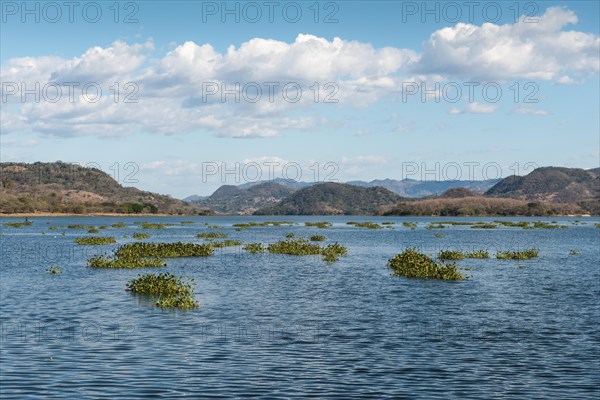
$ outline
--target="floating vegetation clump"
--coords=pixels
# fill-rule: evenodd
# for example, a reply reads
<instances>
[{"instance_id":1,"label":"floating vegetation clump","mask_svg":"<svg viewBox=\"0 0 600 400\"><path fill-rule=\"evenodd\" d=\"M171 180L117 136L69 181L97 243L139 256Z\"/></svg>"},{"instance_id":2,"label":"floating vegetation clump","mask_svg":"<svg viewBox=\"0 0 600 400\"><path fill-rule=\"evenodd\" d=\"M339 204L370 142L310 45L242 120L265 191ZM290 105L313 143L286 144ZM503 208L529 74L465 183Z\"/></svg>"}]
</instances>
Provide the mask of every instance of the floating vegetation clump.
<instances>
[{"instance_id":1,"label":"floating vegetation clump","mask_svg":"<svg viewBox=\"0 0 600 400\"><path fill-rule=\"evenodd\" d=\"M440 238L444 237L445 235L441 233L435 233L435 237Z\"/></svg>"},{"instance_id":2,"label":"floating vegetation clump","mask_svg":"<svg viewBox=\"0 0 600 400\"><path fill-rule=\"evenodd\" d=\"M199 306L199 305L194 299L192 295L180 295L176 296L161 297L157 302L155 306L163 308L179 308L186 309L195 308Z\"/></svg>"},{"instance_id":3,"label":"floating vegetation clump","mask_svg":"<svg viewBox=\"0 0 600 400\"><path fill-rule=\"evenodd\" d=\"M314 235L310 237L311 242L312 241L323 241L327 238L325 236L321 235Z\"/></svg>"},{"instance_id":4,"label":"floating vegetation clump","mask_svg":"<svg viewBox=\"0 0 600 400\"><path fill-rule=\"evenodd\" d=\"M539 254L536 249L530 249L522 251L501 251L497 252L496 257L498 259L516 259L520 260L536 258Z\"/></svg>"},{"instance_id":5,"label":"floating vegetation clump","mask_svg":"<svg viewBox=\"0 0 600 400\"><path fill-rule=\"evenodd\" d=\"M462 280L466 278L458 271L458 267L454 263L450 264L446 264L438 263L424 254L413 248L409 248L389 260L387 266L392 269L394 275L412 278L439 279L446 280Z\"/></svg>"},{"instance_id":6,"label":"floating vegetation clump","mask_svg":"<svg viewBox=\"0 0 600 400\"><path fill-rule=\"evenodd\" d=\"M580 253L581 252L577 249L572 249L570 250L569 251L569 255L579 255Z\"/></svg>"},{"instance_id":7,"label":"floating vegetation clump","mask_svg":"<svg viewBox=\"0 0 600 400\"><path fill-rule=\"evenodd\" d=\"M417 226L417 224L413 222L403 222L402 225L407 228L413 230L415 230Z\"/></svg>"},{"instance_id":8,"label":"floating vegetation clump","mask_svg":"<svg viewBox=\"0 0 600 400\"><path fill-rule=\"evenodd\" d=\"M424 228L428 230L437 229L444 229L445 227L446 226L442 224L438 224L430 223Z\"/></svg>"},{"instance_id":9,"label":"floating vegetation clump","mask_svg":"<svg viewBox=\"0 0 600 400\"><path fill-rule=\"evenodd\" d=\"M59 266L53 265L48 269L48 273L53 275L57 275L62 274L62 271Z\"/></svg>"},{"instance_id":10,"label":"floating vegetation clump","mask_svg":"<svg viewBox=\"0 0 600 400\"><path fill-rule=\"evenodd\" d=\"M203 244L176 242L172 243L157 243L135 242L133 243L128 243L120 247L114 254L119 258L145 257L160 258L196 257L210 256L214 254L213 247L209 244Z\"/></svg>"},{"instance_id":11,"label":"floating vegetation clump","mask_svg":"<svg viewBox=\"0 0 600 400\"><path fill-rule=\"evenodd\" d=\"M224 227L217 225L216 225L207 225L207 228L214 229L220 229Z\"/></svg>"},{"instance_id":12,"label":"floating vegetation clump","mask_svg":"<svg viewBox=\"0 0 600 400\"><path fill-rule=\"evenodd\" d=\"M186 225L195 224L195 222L193 221L181 221L180 224L182 225Z\"/></svg>"},{"instance_id":13,"label":"floating vegetation clump","mask_svg":"<svg viewBox=\"0 0 600 400\"><path fill-rule=\"evenodd\" d=\"M71 225L67 225L66 228L71 229L91 229L96 228L93 226L77 224L73 224Z\"/></svg>"},{"instance_id":14,"label":"floating vegetation clump","mask_svg":"<svg viewBox=\"0 0 600 400\"><path fill-rule=\"evenodd\" d=\"M209 244L184 243L180 242L172 243L156 243L136 242L134 243L128 243L120 247L115 251L113 257L103 256L97 256L88 260L88 265L92 267L101 268L134 268L161 267L166 265L162 258L191 257L200 257L214 255L214 247Z\"/></svg>"},{"instance_id":15,"label":"floating vegetation clump","mask_svg":"<svg viewBox=\"0 0 600 400\"><path fill-rule=\"evenodd\" d=\"M141 233L137 232L132 235L133 238L138 240L147 239L151 237L151 235L146 233Z\"/></svg>"},{"instance_id":16,"label":"floating vegetation clump","mask_svg":"<svg viewBox=\"0 0 600 400\"><path fill-rule=\"evenodd\" d=\"M333 224L330 222L325 222L327 221L323 222L305 222L305 226L310 227L315 227L323 229L327 228L331 228Z\"/></svg>"},{"instance_id":17,"label":"floating vegetation clump","mask_svg":"<svg viewBox=\"0 0 600 400\"><path fill-rule=\"evenodd\" d=\"M201 233L196 235L197 238L208 239L224 238L228 237L228 234L220 232L204 232L206 233Z\"/></svg>"},{"instance_id":18,"label":"floating vegetation clump","mask_svg":"<svg viewBox=\"0 0 600 400\"><path fill-rule=\"evenodd\" d=\"M550 223L540 221L536 221L532 222L524 221L515 222L511 221L502 221L498 220L493 222L507 227L518 227L524 229L557 229L561 228L564 229L569 227L565 225L559 225L555 220Z\"/></svg>"},{"instance_id":19,"label":"floating vegetation clump","mask_svg":"<svg viewBox=\"0 0 600 400\"><path fill-rule=\"evenodd\" d=\"M163 230L167 225L165 224L144 222L140 224L140 227L143 229L152 229Z\"/></svg>"},{"instance_id":20,"label":"floating vegetation clump","mask_svg":"<svg viewBox=\"0 0 600 400\"><path fill-rule=\"evenodd\" d=\"M10 227L19 228L23 226L31 226L33 223L30 221L26 221L22 222L17 222L11 223L7 222L2 225L5 227Z\"/></svg>"},{"instance_id":21,"label":"floating vegetation clump","mask_svg":"<svg viewBox=\"0 0 600 400\"><path fill-rule=\"evenodd\" d=\"M305 240L298 239L294 240L287 240L269 244L267 248L270 253L293 255L322 255L324 261L337 261L339 258L347 253L347 249L337 243L331 244L324 248L316 244L309 243Z\"/></svg>"},{"instance_id":22,"label":"floating vegetation clump","mask_svg":"<svg viewBox=\"0 0 600 400\"><path fill-rule=\"evenodd\" d=\"M133 293L160 296L155 306L166 308L195 308L199 304L194 300L192 287L193 279L188 279L186 282L182 277L178 277L168 273L163 274L150 274L144 275L127 283L127 289Z\"/></svg>"},{"instance_id":23,"label":"floating vegetation clump","mask_svg":"<svg viewBox=\"0 0 600 400\"><path fill-rule=\"evenodd\" d=\"M95 237L88 237L76 238L75 241L77 244L84 245L106 245L116 243L116 239L113 237L97 237L93 236Z\"/></svg>"},{"instance_id":24,"label":"floating vegetation clump","mask_svg":"<svg viewBox=\"0 0 600 400\"><path fill-rule=\"evenodd\" d=\"M141 275L136 279L131 280L127 284L127 289L133 293L142 294L164 296L181 295L190 294L192 291L192 286L193 280L185 282L183 278L167 273L161 273L157 274L151 274Z\"/></svg>"},{"instance_id":25,"label":"floating vegetation clump","mask_svg":"<svg viewBox=\"0 0 600 400\"><path fill-rule=\"evenodd\" d=\"M347 254L347 248L337 243L329 245L321 250L322 259L327 262L333 262L338 261L340 256L343 256Z\"/></svg>"},{"instance_id":26,"label":"floating vegetation clump","mask_svg":"<svg viewBox=\"0 0 600 400\"><path fill-rule=\"evenodd\" d=\"M379 224L371 222L357 222L351 221L346 223L348 224L346 225L352 225L359 228L374 229L381 229L384 227Z\"/></svg>"},{"instance_id":27,"label":"floating vegetation clump","mask_svg":"<svg viewBox=\"0 0 600 400\"><path fill-rule=\"evenodd\" d=\"M265 249L262 243L249 243L244 245L243 249L248 252L257 254L258 253L262 253L266 250Z\"/></svg>"},{"instance_id":28,"label":"floating vegetation clump","mask_svg":"<svg viewBox=\"0 0 600 400\"><path fill-rule=\"evenodd\" d=\"M598 228L600 228L600 223L595 223L595 227Z\"/></svg>"},{"instance_id":29,"label":"floating vegetation clump","mask_svg":"<svg viewBox=\"0 0 600 400\"><path fill-rule=\"evenodd\" d=\"M50 226L48 229L52 231L58 230L59 229L58 226Z\"/></svg>"},{"instance_id":30,"label":"floating vegetation clump","mask_svg":"<svg viewBox=\"0 0 600 400\"><path fill-rule=\"evenodd\" d=\"M471 258L482 259L489 258L489 253L485 250L479 250L471 252L467 252L446 250L439 251L438 258L441 260L458 260L467 258Z\"/></svg>"},{"instance_id":31,"label":"floating vegetation clump","mask_svg":"<svg viewBox=\"0 0 600 400\"><path fill-rule=\"evenodd\" d=\"M127 226L126 224L122 222L117 222L119 223L112 224L111 227L114 228L119 229L126 228Z\"/></svg>"},{"instance_id":32,"label":"floating vegetation clump","mask_svg":"<svg viewBox=\"0 0 600 400\"><path fill-rule=\"evenodd\" d=\"M127 269L140 268L163 267L167 264L162 260L157 258L135 257L121 257L113 258L101 255L102 256L95 256L88 260L88 266L96 268L123 268Z\"/></svg>"},{"instance_id":33,"label":"floating vegetation clump","mask_svg":"<svg viewBox=\"0 0 600 400\"><path fill-rule=\"evenodd\" d=\"M253 227L262 227L273 226L277 227L285 225L291 226L296 224L294 222L282 221L266 221L264 222L260 222L238 223L232 225L236 228L236 231L239 231Z\"/></svg>"},{"instance_id":34,"label":"floating vegetation clump","mask_svg":"<svg viewBox=\"0 0 600 400\"><path fill-rule=\"evenodd\" d=\"M289 233L284 236L287 238L293 238L296 236L292 233Z\"/></svg>"},{"instance_id":35,"label":"floating vegetation clump","mask_svg":"<svg viewBox=\"0 0 600 400\"><path fill-rule=\"evenodd\" d=\"M239 240L232 239L228 239L228 240L217 242L212 242L210 245L216 248L230 247L235 246L239 246L243 245L243 242Z\"/></svg>"},{"instance_id":36,"label":"floating vegetation clump","mask_svg":"<svg viewBox=\"0 0 600 400\"><path fill-rule=\"evenodd\" d=\"M496 229L498 225L486 223L484 224L475 224L470 227L473 229Z\"/></svg>"},{"instance_id":37,"label":"floating vegetation clump","mask_svg":"<svg viewBox=\"0 0 600 400\"><path fill-rule=\"evenodd\" d=\"M443 221L441 222L432 222L431 224L443 225L462 226L468 226L476 224L480 224L482 222L477 222L457 221Z\"/></svg>"},{"instance_id":38,"label":"floating vegetation clump","mask_svg":"<svg viewBox=\"0 0 600 400\"><path fill-rule=\"evenodd\" d=\"M92 228L88 230L88 233L99 233L100 231L100 230L96 228Z\"/></svg>"}]
</instances>

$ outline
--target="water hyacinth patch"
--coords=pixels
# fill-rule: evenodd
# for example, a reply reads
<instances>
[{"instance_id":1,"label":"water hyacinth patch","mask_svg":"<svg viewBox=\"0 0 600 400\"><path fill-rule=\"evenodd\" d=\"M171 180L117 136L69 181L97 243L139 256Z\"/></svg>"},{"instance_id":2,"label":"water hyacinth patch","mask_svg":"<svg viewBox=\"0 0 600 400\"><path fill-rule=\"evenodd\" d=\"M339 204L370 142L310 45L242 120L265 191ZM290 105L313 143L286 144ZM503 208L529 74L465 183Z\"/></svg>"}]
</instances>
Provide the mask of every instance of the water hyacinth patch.
<instances>
[{"instance_id":1,"label":"water hyacinth patch","mask_svg":"<svg viewBox=\"0 0 600 400\"><path fill-rule=\"evenodd\" d=\"M156 243L136 242L134 243L128 243L120 247L114 254L118 257L130 258L133 257L145 257L166 258L189 257L202 257L214 255L213 247L209 244L185 243L181 242L167 243Z\"/></svg>"},{"instance_id":2,"label":"water hyacinth patch","mask_svg":"<svg viewBox=\"0 0 600 400\"><path fill-rule=\"evenodd\" d=\"M484 250L479 250L471 252L467 252L446 250L439 251L438 258L441 260L456 260L468 258L482 259L489 258L489 253Z\"/></svg>"},{"instance_id":3,"label":"water hyacinth patch","mask_svg":"<svg viewBox=\"0 0 600 400\"><path fill-rule=\"evenodd\" d=\"M268 245L267 250L271 253L277 254L298 255L322 255L324 261L337 261L339 258L347 253L347 249L337 243L331 244L324 248L316 244L309 243L305 240L295 239L297 240L287 240L274 243Z\"/></svg>"},{"instance_id":4,"label":"water hyacinth patch","mask_svg":"<svg viewBox=\"0 0 600 400\"><path fill-rule=\"evenodd\" d=\"M348 225L352 225L359 228L374 229L383 229L383 226L380 225L376 223L370 222L357 222L351 221L346 223Z\"/></svg>"},{"instance_id":5,"label":"water hyacinth patch","mask_svg":"<svg viewBox=\"0 0 600 400\"><path fill-rule=\"evenodd\" d=\"M407 228L413 230L415 230L417 226L417 224L413 222L403 222L402 225Z\"/></svg>"},{"instance_id":6,"label":"water hyacinth patch","mask_svg":"<svg viewBox=\"0 0 600 400\"><path fill-rule=\"evenodd\" d=\"M264 245L261 243L249 243L244 245L243 249L251 253L263 253L265 250Z\"/></svg>"},{"instance_id":7,"label":"water hyacinth patch","mask_svg":"<svg viewBox=\"0 0 600 400\"><path fill-rule=\"evenodd\" d=\"M19 228L23 226L31 226L33 223L30 221L23 221L25 222L20 222L8 223L10 222L3 223L3 226L6 227L10 227Z\"/></svg>"},{"instance_id":8,"label":"water hyacinth patch","mask_svg":"<svg viewBox=\"0 0 600 400\"><path fill-rule=\"evenodd\" d=\"M135 257L121 257L113 258L103 255L95 256L88 260L88 266L96 268L121 268L126 269L163 267L167 264L162 260L157 258Z\"/></svg>"},{"instance_id":9,"label":"water hyacinth patch","mask_svg":"<svg viewBox=\"0 0 600 400\"><path fill-rule=\"evenodd\" d=\"M239 246L243 245L243 242L239 240L232 239L228 239L228 240L217 242L213 242L209 244L215 248L221 248L226 247Z\"/></svg>"},{"instance_id":10,"label":"water hyacinth patch","mask_svg":"<svg viewBox=\"0 0 600 400\"><path fill-rule=\"evenodd\" d=\"M59 266L53 265L48 269L48 273L54 275L62 274L62 271Z\"/></svg>"},{"instance_id":11,"label":"water hyacinth patch","mask_svg":"<svg viewBox=\"0 0 600 400\"><path fill-rule=\"evenodd\" d=\"M143 240L141 239L146 239L151 237L151 235L146 233L137 233L137 232L132 235L132 236L134 239Z\"/></svg>"},{"instance_id":12,"label":"water hyacinth patch","mask_svg":"<svg viewBox=\"0 0 600 400\"><path fill-rule=\"evenodd\" d=\"M325 236L321 235L314 235L310 237L311 242L312 241L324 241L326 239Z\"/></svg>"},{"instance_id":13,"label":"water hyacinth patch","mask_svg":"<svg viewBox=\"0 0 600 400\"><path fill-rule=\"evenodd\" d=\"M128 227L127 226L126 224L122 222L117 222L119 223L112 224L111 227L116 229L120 229Z\"/></svg>"},{"instance_id":14,"label":"water hyacinth patch","mask_svg":"<svg viewBox=\"0 0 600 400\"><path fill-rule=\"evenodd\" d=\"M113 237L84 237L82 238L76 238L75 241L77 244L84 245L106 245L116 243L116 239Z\"/></svg>"},{"instance_id":15,"label":"water hyacinth patch","mask_svg":"<svg viewBox=\"0 0 600 400\"><path fill-rule=\"evenodd\" d=\"M326 222L305 222L305 226L308 227L316 227L322 229L331 228L333 224L330 222L324 221Z\"/></svg>"},{"instance_id":16,"label":"water hyacinth patch","mask_svg":"<svg viewBox=\"0 0 600 400\"><path fill-rule=\"evenodd\" d=\"M96 228L92 228L88 230L88 233L99 233L100 231L100 230Z\"/></svg>"},{"instance_id":17,"label":"water hyacinth patch","mask_svg":"<svg viewBox=\"0 0 600 400\"><path fill-rule=\"evenodd\" d=\"M163 295L167 296L172 295L181 295L190 294L192 290L193 279L189 279L186 283L182 277L175 276L169 273L160 273L158 274L151 274L141 275L137 278L132 280L127 283L127 289L133 293L153 295Z\"/></svg>"},{"instance_id":18,"label":"water hyacinth patch","mask_svg":"<svg viewBox=\"0 0 600 400\"><path fill-rule=\"evenodd\" d=\"M497 225L493 224L476 224L471 226L472 229L496 229L497 227Z\"/></svg>"},{"instance_id":19,"label":"water hyacinth patch","mask_svg":"<svg viewBox=\"0 0 600 400\"><path fill-rule=\"evenodd\" d=\"M539 254L536 249L529 249L522 251L501 251L497 252L496 257L498 259L516 259L521 260L528 259L537 258Z\"/></svg>"},{"instance_id":20,"label":"water hyacinth patch","mask_svg":"<svg viewBox=\"0 0 600 400\"><path fill-rule=\"evenodd\" d=\"M198 238L207 239L224 238L228 237L228 234L220 232L206 232L204 233L200 233L195 236Z\"/></svg>"},{"instance_id":21,"label":"water hyacinth patch","mask_svg":"<svg viewBox=\"0 0 600 400\"><path fill-rule=\"evenodd\" d=\"M194 300L192 287L193 279L188 279L186 282L182 277L178 277L168 273L163 274L152 274L144 275L127 283L127 289L133 293L160 296L158 300L155 304L159 307L164 308L183 308L185 309L198 307L199 304Z\"/></svg>"},{"instance_id":22,"label":"water hyacinth patch","mask_svg":"<svg viewBox=\"0 0 600 400\"><path fill-rule=\"evenodd\" d=\"M167 226L166 224L152 223L144 222L140 224L140 228L145 229L151 229L162 230Z\"/></svg>"},{"instance_id":23,"label":"water hyacinth patch","mask_svg":"<svg viewBox=\"0 0 600 400\"><path fill-rule=\"evenodd\" d=\"M458 270L457 264L444 264L438 263L424 254L413 248L409 248L389 260L387 266L392 269L394 275L412 278L437 279L448 280L461 280L466 279Z\"/></svg>"}]
</instances>

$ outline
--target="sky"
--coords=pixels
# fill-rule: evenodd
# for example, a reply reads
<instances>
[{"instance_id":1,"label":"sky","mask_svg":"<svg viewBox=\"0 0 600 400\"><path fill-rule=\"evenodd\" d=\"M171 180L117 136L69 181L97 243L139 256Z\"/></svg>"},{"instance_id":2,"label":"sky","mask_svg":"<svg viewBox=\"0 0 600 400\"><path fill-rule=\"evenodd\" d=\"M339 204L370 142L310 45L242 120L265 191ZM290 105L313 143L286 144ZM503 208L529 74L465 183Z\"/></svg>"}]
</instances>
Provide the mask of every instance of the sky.
<instances>
[{"instance_id":1,"label":"sky","mask_svg":"<svg viewBox=\"0 0 600 400\"><path fill-rule=\"evenodd\" d=\"M492 179L514 174L523 175L540 166L598 168L600 161L600 26L600 1L531 2L497 1L416 2L410 1L176 1L70 2L2 1L0 30L0 154L3 162L65 161L102 169L123 184L182 198L193 194L208 195L221 185L284 178L315 182L385 179L450 180Z\"/></svg>"}]
</instances>

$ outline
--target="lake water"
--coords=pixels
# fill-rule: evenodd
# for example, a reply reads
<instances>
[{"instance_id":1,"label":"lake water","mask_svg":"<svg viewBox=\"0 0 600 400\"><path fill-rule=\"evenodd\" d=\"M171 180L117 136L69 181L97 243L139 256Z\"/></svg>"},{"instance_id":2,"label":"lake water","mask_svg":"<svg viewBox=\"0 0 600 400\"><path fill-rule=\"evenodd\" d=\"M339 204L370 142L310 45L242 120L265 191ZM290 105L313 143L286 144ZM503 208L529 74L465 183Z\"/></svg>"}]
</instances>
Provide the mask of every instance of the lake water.
<instances>
[{"instance_id":1,"label":"lake water","mask_svg":"<svg viewBox=\"0 0 600 400\"><path fill-rule=\"evenodd\" d=\"M51 398L94 399L234 397L405 398L514 398L583 399L598 398L600 381L600 231L589 218L583 226L568 218L553 218L568 229L473 229L463 225L431 230L423 228L431 221L446 221L452 218L274 217L212 217L134 218L84 217L76 218L35 218L32 226L2 228L0 377L2 399ZM194 235L211 230L204 223L220 225L231 239L268 243L283 239L288 232L303 237L319 234L348 247L348 255L329 265L317 257L245 253L241 248L218 249L212 257L169 259L163 269L101 270L86 267L86 259L132 241L131 233L143 231L133 222L142 221L177 224L162 230L143 230L153 236L145 241L187 241L204 243ZM413 245L430 255L443 249L488 250L492 259L458 261L470 279L456 282L410 279L392 276L386 266L387 259ZM166 272L195 278L195 296L201 307L189 311L156 308L150 300L125 291L127 281L148 272ZM50 231L48 227L73 224L108 225L123 221L128 228L102 230L100 234L118 238L115 246L78 246L73 239L89 235L86 230L62 229ZM521 250L531 247L539 248L540 258L522 261L496 260L495 250ZM267 220L295 221L296 226L256 227L236 233L231 224ZM395 221L394 229L363 229L346 225L347 221ZM304 221L333 221L332 229L305 228ZM46 271L55 263L63 272L53 276ZM413 231L400 224L406 220L419 223Z\"/></svg>"}]
</instances>

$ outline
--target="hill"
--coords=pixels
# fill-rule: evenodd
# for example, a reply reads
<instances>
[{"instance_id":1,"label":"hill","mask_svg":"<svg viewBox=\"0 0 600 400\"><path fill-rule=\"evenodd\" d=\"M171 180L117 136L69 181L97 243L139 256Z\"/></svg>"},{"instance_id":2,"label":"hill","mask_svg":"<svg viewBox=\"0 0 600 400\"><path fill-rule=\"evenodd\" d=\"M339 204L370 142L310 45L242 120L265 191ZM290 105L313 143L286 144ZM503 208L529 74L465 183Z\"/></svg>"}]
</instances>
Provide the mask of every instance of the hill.
<instances>
[{"instance_id":1,"label":"hill","mask_svg":"<svg viewBox=\"0 0 600 400\"><path fill-rule=\"evenodd\" d=\"M439 181L423 181L408 179L399 180L389 179L373 180L369 182L359 181L348 182L348 184L366 187L374 187L381 186L403 197L416 198L422 198L441 194L450 189L457 188L464 188L476 192L484 192L492 187L500 181L500 179L496 179L477 181L473 180Z\"/></svg>"},{"instance_id":2,"label":"hill","mask_svg":"<svg viewBox=\"0 0 600 400\"><path fill-rule=\"evenodd\" d=\"M0 163L0 177L2 184L0 195L0 213L32 213L39 212L83 214L88 213L141 213L180 214L203 214L207 212L199 207L168 196L140 190L132 187L124 187L107 174L95 168L87 168L74 164L60 162L48 163Z\"/></svg>"},{"instance_id":3,"label":"hill","mask_svg":"<svg viewBox=\"0 0 600 400\"><path fill-rule=\"evenodd\" d=\"M258 215L372 215L377 213L380 207L396 203L404 199L400 196L382 187L367 188L345 184L327 182L304 188L295 192L275 205L262 208L253 214Z\"/></svg>"},{"instance_id":4,"label":"hill","mask_svg":"<svg viewBox=\"0 0 600 400\"><path fill-rule=\"evenodd\" d=\"M210 197L194 202L200 206L208 208L216 212L231 214L251 214L261 208L274 204L293 193L295 190L289 187L273 182L266 182L258 184L244 187L240 186L224 185L218 188Z\"/></svg>"},{"instance_id":5,"label":"hill","mask_svg":"<svg viewBox=\"0 0 600 400\"><path fill-rule=\"evenodd\" d=\"M553 167L541 167L524 176L512 176L504 179L486 192L485 196L518 199L548 203L575 204L592 214L598 215L600 211L600 185L599 168L586 170L575 168Z\"/></svg>"}]
</instances>

